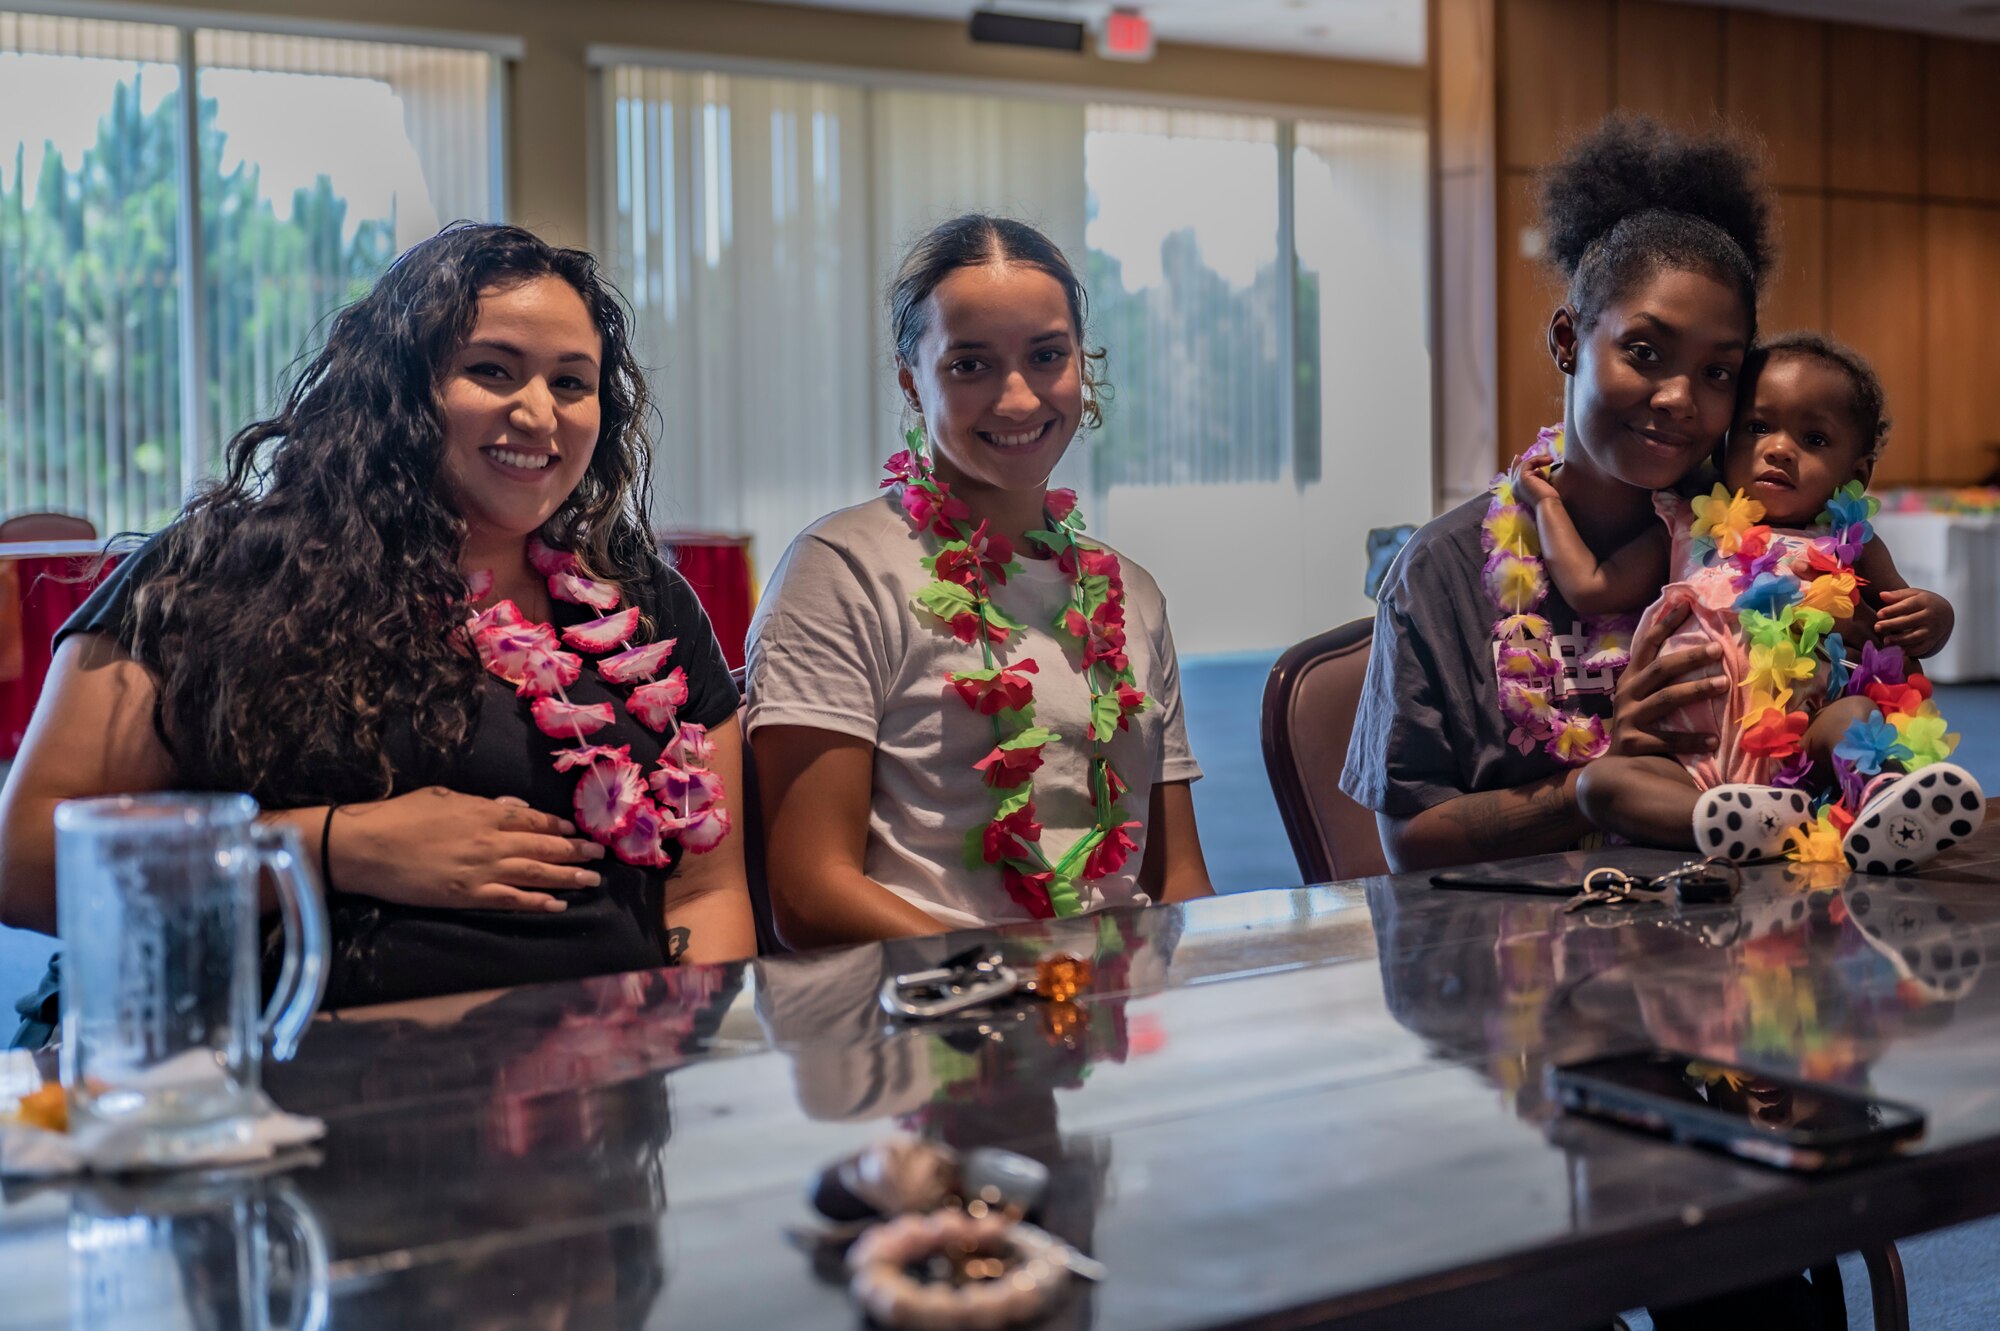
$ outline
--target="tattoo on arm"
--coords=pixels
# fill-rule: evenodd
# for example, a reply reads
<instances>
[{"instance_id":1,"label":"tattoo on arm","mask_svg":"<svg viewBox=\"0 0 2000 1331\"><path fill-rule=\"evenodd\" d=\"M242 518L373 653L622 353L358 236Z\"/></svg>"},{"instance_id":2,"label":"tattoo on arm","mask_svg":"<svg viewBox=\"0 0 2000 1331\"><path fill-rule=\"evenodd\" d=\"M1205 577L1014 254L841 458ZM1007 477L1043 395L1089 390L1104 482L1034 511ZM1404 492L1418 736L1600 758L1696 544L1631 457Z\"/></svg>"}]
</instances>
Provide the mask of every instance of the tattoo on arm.
<instances>
[{"instance_id":1,"label":"tattoo on arm","mask_svg":"<svg viewBox=\"0 0 2000 1331\"><path fill-rule=\"evenodd\" d=\"M1515 789L1476 793L1453 800L1442 810L1446 819L1456 825L1469 848L1483 854L1519 852L1515 849L1523 839L1567 831L1572 819L1571 805L1562 779L1554 779L1529 792Z\"/></svg>"},{"instance_id":2,"label":"tattoo on arm","mask_svg":"<svg viewBox=\"0 0 2000 1331\"><path fill-rule=\"evenodd\" d=\"M690 930L685 927L674 927L666 930L666 956L669 964L679 964L686 953L690 938Z\"/></svg>"}]
</instances>

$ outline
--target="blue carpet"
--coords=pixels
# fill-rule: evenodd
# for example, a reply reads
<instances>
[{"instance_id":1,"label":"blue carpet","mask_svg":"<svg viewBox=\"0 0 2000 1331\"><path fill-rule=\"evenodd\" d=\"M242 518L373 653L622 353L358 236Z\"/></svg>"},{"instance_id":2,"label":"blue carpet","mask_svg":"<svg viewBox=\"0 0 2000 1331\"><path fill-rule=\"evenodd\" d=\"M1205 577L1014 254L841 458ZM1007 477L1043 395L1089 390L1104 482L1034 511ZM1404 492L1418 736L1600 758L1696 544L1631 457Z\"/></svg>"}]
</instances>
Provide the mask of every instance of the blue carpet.
<instances>
[{"instance_id":1,"label":"blue carpet","mask_svg":"<svg viewBox=\"0 0 2000 1331\"><path fill-rule=\"evenodd\" d=\"M1190 746L1205 775L1193 787L1197 821L1212 881L1218 891L1227 892L1298 884L1300 873L1277 810L1263 762L1260 737L1263 688L1276 654L1183 657L1181 681L1184 713Z\"/></svg>"}]
</instances>

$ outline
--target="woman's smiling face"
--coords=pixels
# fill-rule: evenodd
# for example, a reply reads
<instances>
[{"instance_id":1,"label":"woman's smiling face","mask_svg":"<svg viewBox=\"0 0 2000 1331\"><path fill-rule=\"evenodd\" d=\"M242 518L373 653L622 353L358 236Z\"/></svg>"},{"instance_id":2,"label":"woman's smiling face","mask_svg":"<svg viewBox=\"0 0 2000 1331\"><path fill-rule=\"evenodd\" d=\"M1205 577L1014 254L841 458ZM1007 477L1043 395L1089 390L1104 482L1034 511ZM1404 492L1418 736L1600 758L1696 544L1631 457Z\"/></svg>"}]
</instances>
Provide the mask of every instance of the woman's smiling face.
<instances>
[{"instance_id":1,"label":"woman's smiling face","mask_svg":"<svg viewBox=\"0 0 2000 1331\"><path fill-rule=\"evenodd\" d=\"M562 278L547 276L481 292L474 329L447 366L442 391L445 431L441 471L443 483L468 526L489 536L525 536L539 530L570 495L591 463L600 430L599 374L603 340L580 294Z\"/></svg>"},{"instance_id":2,"label":"woman's smiling face","mask_svg":"<svg viewBox=\"0 0 2000 1331\"><path fill-rule=\"evenodd\" d=\"M1080 426L1083 410L1083 352L1064 289L1055 277L1031 265L1000 262L955 269L929 295L925 331L913 360L899 363L899 383L923 421L936 453L939 474L956 488L1021 493L1042 489Z\"/></svg>"},{"instance_id":3,"label":"woman's smiling face","mask_svg":"<svg viewBox=\"0 0 2000 1331\"><path fill-rule=\"evenodd\" d=\"M1565 307L1552 324L1550 339L1560 361L1571 357L1568 456L1574 461L1580 453L1596 471L1645 490L1669 489L1716 449L1729 427L1736 404L1738 381L1750 334L1750 312L1733 289L1701 272L1666 268L1604 307L1588 329L1577 332Z\"/></svg>"}]
</instances>

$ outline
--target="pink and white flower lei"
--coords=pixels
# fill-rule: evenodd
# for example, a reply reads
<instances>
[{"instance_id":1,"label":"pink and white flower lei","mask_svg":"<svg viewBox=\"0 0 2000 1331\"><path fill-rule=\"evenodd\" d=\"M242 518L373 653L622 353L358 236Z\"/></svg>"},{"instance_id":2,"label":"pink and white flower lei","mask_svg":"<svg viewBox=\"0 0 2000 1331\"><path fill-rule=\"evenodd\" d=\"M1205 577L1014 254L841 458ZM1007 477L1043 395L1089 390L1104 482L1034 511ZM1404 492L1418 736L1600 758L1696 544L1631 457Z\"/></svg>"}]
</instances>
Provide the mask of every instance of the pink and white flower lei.
<instances>
[{"instance_id":1,"label":"pink and white flower lei","mask_svg":"<svg viewBox=\"0 0 2000 1331\"><path fill-rule=\"evenodd\" d=\"M675 839L690 853L703 853L720 844L731 828L721 780L705 766L715 752L703 726L677 722L677 710L689 697L686 675L679 667L655 679L676 645L672 638L631 645L640 620L639 607L615 610L622 596L617 586L585 577L572 553L553 549L534 536L528 542L529 564L547 580L552 598L604 610L600 618L562 630L527 620L511 600L500 600L467 618L468 633L482 664L528 699L534 724L545 736L575 741L553 753L557 772L580 771L573 802L577 827L626 863L646 867L668 866L667 838ZM580 679L584 663L578 651L600 656L595 668L607 685L632 686L623 708L648 729L670 735L651 774L631 759L629 746L593 745L587 737L616 722L613 703L573 704L564 691ZM491 571L474 570L466 578L475 602L492 593Z\"/></svg>"},{"instance_id":2,"label":"pink and white flower lei","mask_svg":"<svg viewBox=\"0 0 2000 1331\"><path fill-rule=\"evenodd\" d=\"M1044 503L1049 527L1026 535L1056 556L1060 568L1071 577L1071 593L1051 628L1077 645L1079 670L1090 694L1091 783L1096 815L1093 826L1054 863L1041 850L1032 779L1047 746L1063 742L1057 733L1034 724L1034 659L1001 664L994 655L1024 626L993 603L990 590L1019 572L1010 538L970 522L970 510L935 475L921 430L906 435L908 447L884 464L912 529L940 542L921 562L934 579L913 596L913 607L943 623L962 642L980 646L982 668L949 672L944 678L969 709L992 719L995 746L973 767L996 798L993 817L967 832L964 861L969 869L998 868L1008 894L1033 918L1075 915L1083 908L1077 885L1117 873L1140 844L1131 835L1141 823L1127 819L1119 802L1127 787L1108 763L1108 744L1152 701L1136 685L1127 649L1120 561L1110 551L1079 536L1085 527L1072 490L1049 490Z\"/></svg>"},{"instance_id":3,"label":"pink and white flower lei","mask_svg":"<svg viewBox=\"0 0 2000 1331\"><path fill-rule=\"evenodd\" d=\"M1508 742L1525 755L1539 748L1566 765L1580 765L1606 753L1610 740L1600 717L1555 706L1555 688L1563 673L1563 663L1553 647L1553 628L1545 617L1535 613L1547 594L1548 584L1533 516L1518 500L1515 489L1519 476L1532 471L1545 473L1562 459L1563 433L1560 427L1546 427L1539 432L1535 444L1494 480L1488 513L1482 523L1483 583L1502 614L1493 629L1501 713L1510 726ZM1629 662L1633 619L1628 616L1601 616L1585 620L1587 648L1579 664L1589 671L1616 671Z\"/></svg>"}]
</instances>

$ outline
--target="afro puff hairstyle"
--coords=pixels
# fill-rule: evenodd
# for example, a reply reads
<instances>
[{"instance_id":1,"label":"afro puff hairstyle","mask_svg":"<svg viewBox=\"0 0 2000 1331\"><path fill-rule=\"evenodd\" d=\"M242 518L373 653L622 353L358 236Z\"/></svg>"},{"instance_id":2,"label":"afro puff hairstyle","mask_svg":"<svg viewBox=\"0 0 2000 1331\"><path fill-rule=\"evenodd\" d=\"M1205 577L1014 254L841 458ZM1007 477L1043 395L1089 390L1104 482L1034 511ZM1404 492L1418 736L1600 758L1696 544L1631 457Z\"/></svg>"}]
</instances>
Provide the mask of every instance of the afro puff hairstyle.
<instances>
[{"instance_id":1,"label":"afro puff hairstyle","mask_svg":"<svg viewBox=\"0 0 2000 1331\"><path fill-rule=\"evenodd\" d=\"M1689 138L1648 117L1614 114L1582 137L1541 178L1541 213L1547 255L1568 281L1568 300L1580 329L1590 328L1605 307L1660 271L1694 271L1713 277L1739 294L1754 326L1757 293L1773 257L1768 203L1756 154L1743 143L1724 137Z\"/></svg>"}]
</instances>

